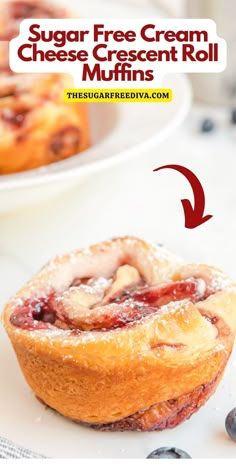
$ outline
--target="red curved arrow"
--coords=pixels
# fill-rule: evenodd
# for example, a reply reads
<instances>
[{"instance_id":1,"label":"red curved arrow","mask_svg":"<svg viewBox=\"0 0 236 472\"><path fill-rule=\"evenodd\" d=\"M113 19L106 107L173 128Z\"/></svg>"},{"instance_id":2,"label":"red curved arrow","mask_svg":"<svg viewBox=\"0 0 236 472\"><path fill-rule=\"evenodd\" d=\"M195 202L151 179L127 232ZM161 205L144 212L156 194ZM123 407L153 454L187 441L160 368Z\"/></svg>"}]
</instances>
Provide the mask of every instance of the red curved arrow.
<instances>
[{"instance_id":1,"label":"red curved arrow","mask_svg":"<svg viewBox=\"0 0 236 472\"><path fill-rule=\"evenodd\" d=\"M203 216L205 208L205 196L203 188L200 182L194 173L184 166L171 164L172 165L167 165L154 169L154 172L163 169L173 169L181 173L186 177L190 184L192 188L194 196L194 207L188 199L182 199L181 201L183 208L185 216L185 227L191 229L195 228L199 226L209 220L214 215L207 215Z\"/></svg>"}]
</instances>

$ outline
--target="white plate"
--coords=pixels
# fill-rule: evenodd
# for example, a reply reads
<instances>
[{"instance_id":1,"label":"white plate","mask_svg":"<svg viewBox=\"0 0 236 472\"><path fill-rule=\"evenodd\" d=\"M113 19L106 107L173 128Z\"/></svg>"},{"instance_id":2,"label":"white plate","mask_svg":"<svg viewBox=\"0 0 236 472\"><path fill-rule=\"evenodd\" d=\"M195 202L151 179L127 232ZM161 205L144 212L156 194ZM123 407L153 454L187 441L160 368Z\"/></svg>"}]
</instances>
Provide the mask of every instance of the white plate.
<instances>
[{"instance_id":1,"label":"white plate","mask_svg":"<svg viewBox=\"0 0 236 472\"><path fill-rule=\"evenodd\" d=\"M137 157L142 151L163 140L183 121L189 109L191 101L191 92L188 80L182 75L171 75L165 79L163 86L173 89L174 98L172 103L121 103L95 104L90 106L92 134L92 146L86 151L63 161L35 170L0 177L0 212L5 212L13 209L32 204L36 201L43 199L47 199L67 187L87 176L131 158ZM105 0L101 3L88 1L81 4L80 12L81 16L105 17L123 17L127 18L142 17L160 17L164 14L155 8L148 7L144 8L127 6L121 2L109 2ZM72 0L65 3L75 8L76 2Z\"/></svg>"}]
</instances>

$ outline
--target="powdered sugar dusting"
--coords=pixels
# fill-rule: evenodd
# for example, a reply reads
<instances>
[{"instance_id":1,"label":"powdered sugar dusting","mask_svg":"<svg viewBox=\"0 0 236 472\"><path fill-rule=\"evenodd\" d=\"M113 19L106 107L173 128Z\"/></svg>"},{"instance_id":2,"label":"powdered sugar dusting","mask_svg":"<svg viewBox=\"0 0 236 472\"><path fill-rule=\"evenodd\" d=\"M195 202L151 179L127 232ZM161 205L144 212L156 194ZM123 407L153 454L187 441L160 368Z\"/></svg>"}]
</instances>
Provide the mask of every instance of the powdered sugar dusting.
<instances>
[{"instance_id":1,"label":"powdered sugar dusting","mask_svg":"<svg viewBox=\"0 0 236 472\"><path fill-rule=\"evenodd\" d=\"M220 272L217 272L215 271L210 284L214 292L216 292L230 287L231 285L232 287L232 281L224 274Z\"/></svg>"}]
</instances>

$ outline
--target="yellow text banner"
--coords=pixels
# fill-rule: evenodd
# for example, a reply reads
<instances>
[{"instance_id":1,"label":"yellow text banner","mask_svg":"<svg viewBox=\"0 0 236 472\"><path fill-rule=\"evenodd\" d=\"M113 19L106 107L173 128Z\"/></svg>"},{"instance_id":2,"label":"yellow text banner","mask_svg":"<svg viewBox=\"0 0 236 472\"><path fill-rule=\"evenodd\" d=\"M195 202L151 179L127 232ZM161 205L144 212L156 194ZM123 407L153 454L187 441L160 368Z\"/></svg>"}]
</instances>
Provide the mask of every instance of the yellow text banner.
<instances>
[{"instance_id":1,"label":"yellow text banner","mask_svg":"<svg viewBox=\"0 0 236 472\"><path fill-rule=\"evenodd\" d=\"M134 102L171 102L173 98L173 94L171 89L165 89L167 88L159 89L161 88L155 89L78 89L73 88L69 89L64 89L64 100L68 102Z\"/></svg>"}]
</instances>

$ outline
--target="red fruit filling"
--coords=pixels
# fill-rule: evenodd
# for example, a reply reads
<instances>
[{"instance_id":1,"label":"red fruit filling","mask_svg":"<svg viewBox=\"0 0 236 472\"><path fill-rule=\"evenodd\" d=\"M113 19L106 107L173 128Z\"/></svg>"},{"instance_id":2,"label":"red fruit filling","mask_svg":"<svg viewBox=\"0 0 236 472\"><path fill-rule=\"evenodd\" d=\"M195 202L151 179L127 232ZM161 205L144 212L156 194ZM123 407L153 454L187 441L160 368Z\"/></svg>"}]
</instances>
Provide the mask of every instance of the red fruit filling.
<instances>
[{"instance_id":1,"label":"red fruit filling","mask_svg":"<svg viewBox=\"0 0 236 472\"><path fill-rule=\"evenodd\" d=\"M55 323L57 317L55 312L51 308L51 301L53 297L44 298L31 300L26 300L23 306L17 307L14 314L12 314L10 319L12 324L17 327L24 329L32 330L37 329L43 329L48 328Z\"/></svg>"},{"instance_id":2,"label":"red fruit filling","mask_svg":"<svg viewBox=\"0 0 236 472\"><path fill-rule=\"evenodd\" d=\"M65 152L69 154L73 154L78 150L80 142L80 135L81 135L79 127L70 125L72 126L67 126L62 129L53 135L51 137L49 143L49 147L52 153L56 156L60 155L60 154Z\"/></svg>"},{"instance_id":3,"label":"red fruit filling","mask_svg":"<svg viewBox=\"0 0 236 472\"><path fill-rule=\"evenodd\" d=\"M10 4L11 8L11 9L10 13L12 18L16 20L20 19L29 18L31 17L37 8L35 5L31 5L26 2L22 1L18 1L16 2L12 2L12 4Z\"/></svg>"},{"instance_id":4,"label":"red fruit filling","mask_svg":"<svg viewBox=\"0 0 236 472\"><path fill-rule=\"evenodd\" d=\"M27 18L48 18L55 17L57 16L56 12L53 11L53 9L44 5L40 5L40 3L38 0L38 4L31 4L27 2L23 1L19 1L15 2L11 2L10 5L10 15L12 19L17 20L21 20Z\"/></svg>"},{"instance_id":5,"label":"red fruit filling","mask_svg":"<svg viewBox=\"0 0 236 472\"><path fill-rule=\"evenodd\" d=\"M136 277L136 282L128 286L124 279L124 270L118 281L117 272L112 279L75 279L72 284L62 293L52 293L48 296L24 301L15 310L10 319L12 324L17 327L30 330L56 328L69 330L73 333L90 330L109 330L119 328L135 322L156 312L163 306L176 301L189 300L195 303L208 297L209 293L204 280L199 278L189 278L184 280L151 286L143 286L143 279L135 274L130 266L124 266L129 268L129 277Z\"/></svg>"},{"instance_id":6,"label":"red fruit filling","mask_svg":"<svg viewBox=\"0 0 236 472\"><path fill-rule=\"evenodd\" d=\"M169 303L172 301L178 301L186 299L190 299L192 301L198 301L201 299L201 295L198 289L199 285L199 279L185 280L171 283L163 286L146 287L142 289L132 291L131 293L127 291L112 301L120 302L131 298L136 302L142 302L151 306L160 307Z\"/></svg>"},{"instance_id":7,"label":"red fruit filling","mask_svg":"<svg viewBox=\"0 0 236 472\"><path fill-rule=\"evenodd\" d=\"M2 120L7 123L15 127L15 128L19 128L24 125L25 120L26 116L29 111L28 109L16 109L6 108L2 110L1 115Z\"/></svg>"}]
</instances>

